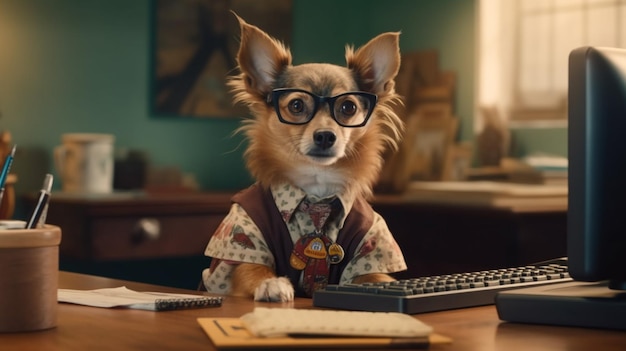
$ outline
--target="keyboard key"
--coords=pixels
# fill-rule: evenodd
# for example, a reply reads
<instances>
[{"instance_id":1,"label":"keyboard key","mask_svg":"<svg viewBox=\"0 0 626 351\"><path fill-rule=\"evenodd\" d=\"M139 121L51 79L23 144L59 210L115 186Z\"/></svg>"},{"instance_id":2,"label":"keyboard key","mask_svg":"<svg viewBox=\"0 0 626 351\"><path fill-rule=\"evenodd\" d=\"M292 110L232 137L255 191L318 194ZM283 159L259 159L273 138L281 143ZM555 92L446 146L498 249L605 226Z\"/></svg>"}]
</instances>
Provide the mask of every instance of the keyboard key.
<instances>
[{"instance_id":1,"label":"keyboard key","mask_svg":"<svg viewBox=\"0 0 626 351\"><path fill-rule=\"evenodd\" d=\"M415 288L411 290L414 295L417 295L425 293L424 289L422 288Z\"/></svg>"},{"instance_id":2,"label":"keyboard key","mask_svg":"<svg viewBox=\"0 0 626 351\"><path fill-rule=\"evenodd\" d=\"M382 295L401 296L408 296L412 295L412 291L408 289L393 289L389 288L387 289L381 289L378 291L378 295Z\"/></svg>"}]
</instances>

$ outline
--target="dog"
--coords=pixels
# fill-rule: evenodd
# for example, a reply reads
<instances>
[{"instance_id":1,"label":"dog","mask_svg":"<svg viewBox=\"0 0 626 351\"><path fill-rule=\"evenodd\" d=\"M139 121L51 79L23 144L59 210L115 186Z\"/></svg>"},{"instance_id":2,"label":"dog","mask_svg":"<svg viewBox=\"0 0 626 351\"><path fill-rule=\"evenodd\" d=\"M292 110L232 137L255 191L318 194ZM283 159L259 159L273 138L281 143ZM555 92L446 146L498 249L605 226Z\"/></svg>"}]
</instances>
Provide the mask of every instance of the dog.
<instances>
[{"instance_id":1,"label":"dog","mask_svg":"<svg viewBox=\"0 0 626 351\"><path fill-rule=\"evenodd\" d=\"M380 34L356 50L348 44L345 49L346 67L324 63L310 63L293 65L290 51L284 44L235 14L240 26L241 36L237 60L240 72L229 80L235 102L246 104L254 117L244 121L238 131L245 135L248 143L244 156L247 167L256 182L249 188L235 195L231 209L210 240L204 254L212 257L211 268L203 270L203 284L209 292L251 297L258 301L291 301L296 296L311 296L314 291L328 284L335 284L392 281L391 273L406 270L406 265L402 253L381 216L367 203L384 162L383 156L386 151L396 149L403 133L403 122L394 110L403 103L393 87L400 65L399 32L389 32Z\"/></svg>"}]
</instances>

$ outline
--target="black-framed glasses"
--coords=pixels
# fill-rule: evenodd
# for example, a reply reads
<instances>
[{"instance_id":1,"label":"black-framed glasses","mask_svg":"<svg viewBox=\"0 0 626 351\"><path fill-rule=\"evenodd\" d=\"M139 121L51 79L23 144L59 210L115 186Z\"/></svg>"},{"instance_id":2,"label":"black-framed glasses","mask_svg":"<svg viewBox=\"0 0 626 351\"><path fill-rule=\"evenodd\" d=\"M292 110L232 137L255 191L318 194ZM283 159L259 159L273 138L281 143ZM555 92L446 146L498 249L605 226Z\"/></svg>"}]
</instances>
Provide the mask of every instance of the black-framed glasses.
<instances>
[{"instance_id":1,"label":"black-framed glasses","mask_svg":"<svg viewBox=\"0 0 626 351\"><path fill-rule=\"evenodd\" d=\"M268 97L268 102L274 106L279 120L283 123L295 125L301 125L309 123L314 117L319 107L323 102L327 102L329 107L331 116L340 126L347 127L361 127L365 125L370 117L377 102L377 96L371 93L356 91L347 92L331 97L327 97L319 96L305 90L286 88L284 89L274 89Z\"/></svg>"}]
</instances>

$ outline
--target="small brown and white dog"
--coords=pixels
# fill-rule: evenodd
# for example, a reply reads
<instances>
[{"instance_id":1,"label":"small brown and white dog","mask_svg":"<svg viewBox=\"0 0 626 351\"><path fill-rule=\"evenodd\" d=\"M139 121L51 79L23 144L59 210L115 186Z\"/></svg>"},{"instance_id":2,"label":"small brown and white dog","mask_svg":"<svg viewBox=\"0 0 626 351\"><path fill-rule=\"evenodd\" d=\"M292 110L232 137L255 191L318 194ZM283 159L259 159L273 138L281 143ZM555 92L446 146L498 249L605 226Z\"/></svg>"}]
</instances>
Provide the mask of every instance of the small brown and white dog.
<instances>
[{"instance_id":1,"label":"small brown and white dog","mask_svg":"<svg viewBox=\"0 0 626 351\"><path fill-rule=\"evenodd\" d=\"M342 200L368 198L383 166L383 154L388 147L396 148L404 128L393 107L401 102L394 89L394 79L400 67L399 33L389 32L377 36L358 49L346 45L346 67L322 63L293 65L290 51L280 42L237 16L241 30L240 46L237 58L240 71L229 83L235 95L235 100L248 106L254 117L245 121L239 131L246 135L248 144L245 154L247 167L257 182L255 186L266 193L278 185L286 184L318 199L341 196ZM213 257L211 268L203 272L203 282L209 291L253 297L257 300L291 301L303 280L302 275L290 280L278 267L287 265L285 256L275 252L282 250L287 253L309 233L291 234L292 238L278 240L279 244L263 244L272 233L263 233L264 239L256 238L242 227L233 222L240 221L249 222L250 208L234 207L208 244L206 254ZM394 280L388 273L407 269L401 253L383 221L368 205L362 205L370 210L361 211L373 217L368 224L374 223L386 237L360 240L344 247L339 259L352 264L361 259L375 247L384 248L376 256L382 260L396 260L385 269L372 269L370 273L350 276L348 282L372 282ZM258 204L259 212L279 213L275 208L278 195L274 194L270 201ZM270 257L264 260L251 253L249 259L243 259L245 253L260 246L267 247L258 253ZM241 254L223 253L227 245L241 249ZM260 231L269 227L256 223ZM342 240L340 230L335 242ZM359 200L348 211L353 212ZM331 278L327 283L339 283ZM283 221L287 216L281 211Z\"/></svg>"}]
</instances>

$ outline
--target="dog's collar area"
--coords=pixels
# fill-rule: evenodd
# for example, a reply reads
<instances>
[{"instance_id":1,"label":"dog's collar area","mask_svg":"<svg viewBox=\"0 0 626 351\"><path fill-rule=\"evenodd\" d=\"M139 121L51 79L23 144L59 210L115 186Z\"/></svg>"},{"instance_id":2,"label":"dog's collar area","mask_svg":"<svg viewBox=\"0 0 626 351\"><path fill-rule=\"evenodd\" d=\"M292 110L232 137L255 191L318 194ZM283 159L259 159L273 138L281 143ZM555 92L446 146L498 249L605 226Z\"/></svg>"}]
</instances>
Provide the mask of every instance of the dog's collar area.
<instances>
[{"instance_id":1,"label":"dog's collar area","mask_svg":"<svg viewBox=\"0 0 626 351\"><path fill-rule=\"evenodd\" d=\"M323 228L332 213L337 210L340 205L339 200L336 198L329 202L317 202L313 203L308 199L305 198L299 205L300 211L308 213L315 228L314 232L301 238L295 242L289 261L292 268L299 270L303 270L302 281L302 286L305 292L308 296L312 296L313 291L323 288L328 284L330 264L339 264L343 259L345 255L344 250L340 245L330 239L324 232Z\"/></svg>"}]
</instances>

